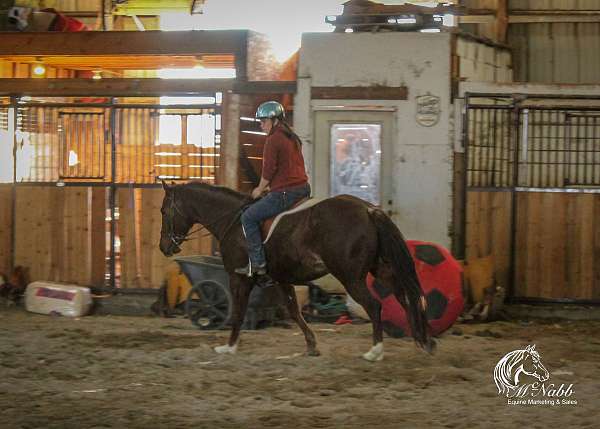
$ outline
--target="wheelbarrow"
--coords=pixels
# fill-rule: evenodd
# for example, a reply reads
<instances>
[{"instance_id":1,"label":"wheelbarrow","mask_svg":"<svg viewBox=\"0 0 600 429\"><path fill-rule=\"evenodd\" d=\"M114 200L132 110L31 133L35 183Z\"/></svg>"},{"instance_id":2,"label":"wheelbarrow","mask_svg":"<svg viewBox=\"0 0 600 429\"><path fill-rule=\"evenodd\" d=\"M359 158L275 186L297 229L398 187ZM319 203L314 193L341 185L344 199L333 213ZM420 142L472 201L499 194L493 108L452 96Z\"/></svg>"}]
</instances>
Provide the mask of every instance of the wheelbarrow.
<instances>
[{"instance_id":1,"label":"wheelbarrow","mask_svg":"<svg viewBox=\"0 0 600 429\"><path fill-rule=\"evenodd\" d=\"M231 320L233 302L230 289L228 272L226 272L221 258L212 256L200 255L198 256L185 256L174 258L191 285L184 306L185 314L196 327L203 330L212 330L224 328ZM281 318L285 300L277 287L271 287L267 289L253 288L250 294L246 313L242 328L254 330L266 323L271 323Z\"/></svg>"},{"instance_id":2,"label":"wheelbarrow","mask_svg":"<svg viewBox=\"0 0 600 429\"><path fill-rule=\"evenodd\" d=\"M232 309L232 298L229 285L229 277L224 268L221 258L203 255L196 256L185 256L174 258L183 273L189 281L191 285L185 304L185 312L187 316L194 325L203 330L218 329L222 328L230 321Z\"/></svg>"}]
</instances>

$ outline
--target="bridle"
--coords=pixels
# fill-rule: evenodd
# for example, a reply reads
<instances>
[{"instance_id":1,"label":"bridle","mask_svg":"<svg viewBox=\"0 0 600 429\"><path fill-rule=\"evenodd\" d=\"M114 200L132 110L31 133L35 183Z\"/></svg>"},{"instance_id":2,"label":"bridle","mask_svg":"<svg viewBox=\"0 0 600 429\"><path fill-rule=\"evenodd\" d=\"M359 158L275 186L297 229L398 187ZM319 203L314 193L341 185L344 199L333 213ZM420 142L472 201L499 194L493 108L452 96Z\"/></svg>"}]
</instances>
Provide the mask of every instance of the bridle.
<instances>
[{"instance_id":1,"label":"bridle","mask_svg":"<svg viewBox=\"0 0 600 429\"><path fill-rule=\"evenodd\" d=\"M188 233L182 234L175 234L174 225L175 213L187 221L188 217L182 213L175 201L175 194L174 189L171 193L169 209L168 213L169 233L169 238L172 243L179 250L181 243L190 239L188 237L199 230Z\"/></svg>"},{"instance_id":2,"label":"bridle","mask_svg":"<svg viewBox=\"0 0 600 429\"><path fill-rule=\"evenodd\" d=\"M175 234L174 227L174 219L176 214L188 221L189 217L182 212L175 200L175 192L174 189L171 193L168 215L169 233L169 238L172 244L178 249L183 242L191 240L190 236L210 227L210 226L214 225L230 214L238 212L236 216L232 220L225 229L221 238L219 239L222 241L226 238L232 227L240 217L244 209L248 204L241 205L241 207L226 213L214 221L207 224L202 225L196 230L182 234ZM211 235L210 232L201 237Z\"/></svg>"}]
</instances>

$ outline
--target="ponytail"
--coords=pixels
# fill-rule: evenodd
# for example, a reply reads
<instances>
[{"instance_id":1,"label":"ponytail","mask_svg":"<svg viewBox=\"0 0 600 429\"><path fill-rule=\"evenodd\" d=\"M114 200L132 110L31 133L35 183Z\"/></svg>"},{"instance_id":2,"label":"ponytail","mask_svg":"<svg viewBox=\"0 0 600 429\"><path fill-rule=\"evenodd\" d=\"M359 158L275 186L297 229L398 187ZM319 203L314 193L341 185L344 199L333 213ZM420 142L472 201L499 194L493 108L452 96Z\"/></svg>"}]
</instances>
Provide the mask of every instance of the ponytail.
<instances>
[{"instance_id":1,"label":"ponytail","mask_svg":"<svg viewBox=\"0 0 600 429\"><path fill-rule=\"evenodd\" d=\"M297 143L299 150L302 146L302 142L298 135L297 135L289 124L282 118L278 118L278 121L285 135L289 138Z\"/></svg>"}]
</instances>

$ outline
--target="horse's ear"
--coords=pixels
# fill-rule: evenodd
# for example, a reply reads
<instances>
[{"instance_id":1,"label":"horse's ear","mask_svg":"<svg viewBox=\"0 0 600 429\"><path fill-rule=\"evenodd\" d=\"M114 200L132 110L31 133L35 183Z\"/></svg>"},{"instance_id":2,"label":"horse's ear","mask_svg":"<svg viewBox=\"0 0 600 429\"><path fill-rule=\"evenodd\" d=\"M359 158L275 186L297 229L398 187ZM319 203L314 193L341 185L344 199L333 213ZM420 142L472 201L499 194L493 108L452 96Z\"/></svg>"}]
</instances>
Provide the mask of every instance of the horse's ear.
<instances>
[{"instance_id":1,"label":"horse's ear","mask_svg":"<svg viewBox=\"0 0 600 429\"><path fill-rule=\"evenodd\" d=\"M167 191L170 189L169 185L162 179L161 178L161 182L163 186L163 188L166 192Z\"/></svg>"}]
</instances>

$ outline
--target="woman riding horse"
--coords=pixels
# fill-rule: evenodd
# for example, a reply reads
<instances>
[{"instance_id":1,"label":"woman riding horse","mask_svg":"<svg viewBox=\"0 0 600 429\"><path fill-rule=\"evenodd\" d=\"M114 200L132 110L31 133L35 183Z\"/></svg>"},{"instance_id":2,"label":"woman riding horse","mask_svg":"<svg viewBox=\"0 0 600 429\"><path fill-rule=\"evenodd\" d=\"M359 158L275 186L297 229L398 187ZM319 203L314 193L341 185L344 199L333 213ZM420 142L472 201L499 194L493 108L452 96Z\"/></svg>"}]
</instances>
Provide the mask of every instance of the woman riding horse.
<instances>
[{"instance_id":1,"label":"woman riding horse","mask_svg":"<svg viewBox=\"0 0 600 429\"><path fill-rule=\"evenodd\" d=\"M282 121L283 110L273 104L273 110L259 110L258 116L266 115L263 128L269 135L265 151L265 169L261 183L253 192L252 198L227 188L196 182L171 186L163 182L165 193L162 206L162 223L160 249L166 257L181 251L180 245L187 237L192 226L197 223L209 230L219 242L224 266L229 275L232 300L231 333L227 344L214 348L217 353L235 353L251 290L258 283L255 274L266 272L265 261L269 260L269 274L285 295L288 311L304 333L308 355L319 355L315 335L306 323L297 305L294 284L303 284L331 273L341 282L350 296L365 308L371 320L373 329L373 347L362 356L371 362L383 359L383 328L381 318L381 305L370 293L366 285L367 274L371 273L382 287L394 295L406 311L411 333L417 344L430 353L436 344L431 337L426 311L426 302L416 272L414 262L402 235L394 223L382 210L363 200L349 195L341 195L326 199L302 210L287 215L280 221L262 250L257 223L262 219L278 213L308 193L299 144L291 131ZM266 197L252 204L270 182L272 190ZM280 180L280 168L291 170ZM243 270L239 270L248 260L249 254L251 261ZM269 157L276 157L275 168L269 165L275 159Z\"/></svg>"},{"instance_id":2,"label":"woman riding horse","mask_svg":"<svg viewBox=\"0 0 600 429\"><path fill-rule=\"evenodd\" d=\"M310 188L307 177L301 147L301 141L284 120L285 114L283 106L274 100L260 104L256 113L256 119L260 120L261 129L268 135L264 147L262 173L259 185L252 191L252 198L258 200L246 208L241 216L241 220L248 247L249 261L246 266L235 269L236 273L250 277L255 276L267 276L267 264L262 243L261 224L264 220L275 216L291 207L298 201L310 195ZM273 284L268 278L261 278L256 284L265 286ZM269 187L270 191L264 197L260 198Z\"/></svg>"}]
</instances>

